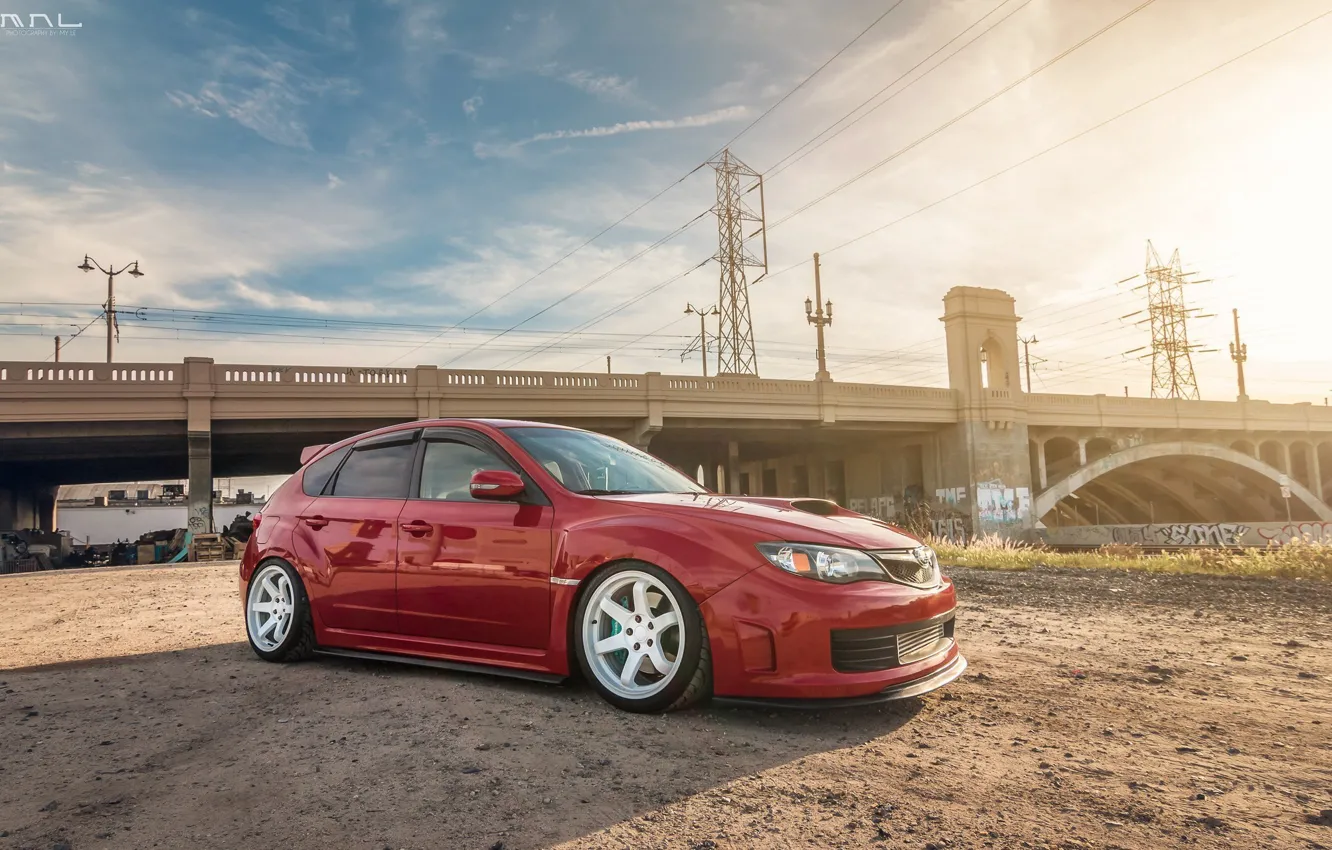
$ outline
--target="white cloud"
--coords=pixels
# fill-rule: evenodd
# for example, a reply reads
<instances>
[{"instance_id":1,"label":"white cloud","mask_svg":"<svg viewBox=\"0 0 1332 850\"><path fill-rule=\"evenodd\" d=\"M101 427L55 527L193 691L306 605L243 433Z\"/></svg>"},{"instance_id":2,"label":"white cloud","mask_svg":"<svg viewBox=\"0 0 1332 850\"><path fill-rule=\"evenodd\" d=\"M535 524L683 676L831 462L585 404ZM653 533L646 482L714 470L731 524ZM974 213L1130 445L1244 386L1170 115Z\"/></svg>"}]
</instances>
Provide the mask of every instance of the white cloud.
<instances>
[{"instance_id":1,"label":"white cloud","mask_svg":"<svg viewBox=\"0 0 1332 850\"><path fill-rule=\"evenodd\" d=\"M749 110L743 106L732 106L701 114L675 119L640 120L576 130L561 130L539 133L524 142L528 143L561 139L614 136L626 133L703 127L738 119L746 115Z\"/></svg>"},{"instance_id":2,"label":"white cloud","mask_svg":"<svg viewBox=\"0 0 1332 850\"><path fill-rule=\"evenodd\" d=\"M211 118L225 116L248 128L269 141L285 146L308 149L312 146L300 112L310 99L328 95L343 96L353 93L355 89L348 81L337 78L311 78L299 72L288 63L271 57L257 48L233 46L212 55L212 79L202 85L197 94L179 90L167 91L167 97L174 105Z\"/></svg>"},{"instance_id":3,"label":"white cloud","mask_svg":"<svg viewBox=\"0 0 1332 850\"><path fill-rule=\"evenodd\" d=\"M559 140L608 137L631 133L684 129L705 127L742 118L749 112L745 106L732 106L705 113L670 119L638 120L580 129L548 131L514 142L501 144L481 142L474 143L474 154L480 158L507 157L516 156L523 147L536 143Z\"/></svg>"},{"instance_id":4,"label":"white cloud","mask_svg":"<svg viewBox=\"0 0 1332 850\"><path fill-rule=\"evenodd\" d=\"M330 191L336 189L343 184L343 180L330 171L327 176L327 187Z\"/></svg>"},{"instance_id":5,"label":"white cloud","mask_svg":"<svg viewBox=\"0 0 1332 850\"><path fill-rule=\"evenodd\" d=\"M475 117L484 102L483 98L479 94L468 98L462 102L461 106L464 113L470 118Z\"/></svg>"}]
</instances>

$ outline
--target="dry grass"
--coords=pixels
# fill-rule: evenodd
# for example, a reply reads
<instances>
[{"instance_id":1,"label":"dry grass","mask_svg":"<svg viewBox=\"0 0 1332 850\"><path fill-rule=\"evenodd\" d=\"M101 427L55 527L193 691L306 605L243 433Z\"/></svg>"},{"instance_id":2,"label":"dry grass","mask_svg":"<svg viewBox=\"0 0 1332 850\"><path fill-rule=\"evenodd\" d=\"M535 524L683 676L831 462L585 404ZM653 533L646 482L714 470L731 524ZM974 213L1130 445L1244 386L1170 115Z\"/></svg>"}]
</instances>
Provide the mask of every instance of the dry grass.
<instances>
[{"instance_id":1,"label":"dry grass","mask_svg":"<svg viewBox=\"0 0 1332 850\"><path fill-rule=\"evenodd\" d=\"M1198 573L1216 575L1241 575L1332 580L1332 543L1294 540L1291 544L1269 548L1234 551L1219 549L1200 549L1159 554L1143 552L1135 546L1111 545L1089 552L1063 552L989 536L962 546L936 539L929 540L944 564L990 569L1023 570L1038 566L1102 569L1123 569L1170 573Z\"/></svg>"}]
</instances>

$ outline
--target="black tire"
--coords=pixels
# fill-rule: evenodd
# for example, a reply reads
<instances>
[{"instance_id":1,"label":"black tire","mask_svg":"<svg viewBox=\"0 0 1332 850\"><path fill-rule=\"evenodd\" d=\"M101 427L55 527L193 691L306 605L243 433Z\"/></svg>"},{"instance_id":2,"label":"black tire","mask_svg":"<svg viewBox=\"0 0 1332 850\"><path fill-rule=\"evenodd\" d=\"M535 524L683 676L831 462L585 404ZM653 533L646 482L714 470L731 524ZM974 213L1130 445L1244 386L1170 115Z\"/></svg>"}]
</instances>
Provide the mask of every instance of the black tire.
<instances>
[{"instance_id":1,"label":"black tire","mask_svg":"<svg viewBox=\"0 0 1332 850\"><path fill-rule=\"evenodd\" d=\"M268 662L281 663L307 660L313 656L317 648L309 598L302 581L295 568L286 562L278 559L270 559L257 566L246 589L245 605L244 609L247 639L252 649L258 657ZM292 624L285 637L276 647L267 650L260 647L251 633L251 619L249 615L249 604L254 584L261 574L271 567L278 567L288 576L293 593Z\"/></svg>"},{"instance_id":2,"label":"black tire","mask_svg":"<svg viewBox=\"0 0 1332 850\"><path fill-rule=\"evenodd\" d=\"M664 569L644 562L631 561L618 563L586 578L572 624L571 635L580 672L604 700L619 709L639 713L657 713L681 710L695 705L711 696L712 679L711 656L708 633L698 608L693 599L680 582ZM589 662L583 636L584 621L588 606L601 585L627 571L637 571L649 574L668 587L678 604L680 627L684 634L684 648L680 666L667 686L651 696L638 699L630 698L612 692L598 678Z\"/></svg>"}]
</instances>

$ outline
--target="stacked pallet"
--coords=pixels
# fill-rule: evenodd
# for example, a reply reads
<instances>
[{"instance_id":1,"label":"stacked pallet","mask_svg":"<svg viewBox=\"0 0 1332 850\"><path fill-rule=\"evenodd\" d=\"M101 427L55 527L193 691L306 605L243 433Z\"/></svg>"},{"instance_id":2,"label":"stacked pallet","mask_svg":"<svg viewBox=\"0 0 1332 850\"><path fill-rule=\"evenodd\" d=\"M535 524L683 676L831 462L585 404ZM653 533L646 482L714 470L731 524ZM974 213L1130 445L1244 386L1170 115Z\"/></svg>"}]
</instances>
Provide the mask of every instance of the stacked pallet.
<instances>
[{"instance_id":1,"label":"stacked pallet","mask_svg":"<svg viewBox=\"0 0 1332 850\"><path fill-rule=\"evenodd\" d=\"M189 561L208 561L229 560L234 558L235 552L233 541L221 534L194 534L190 544Z\"/></svg>"}]
</instances>

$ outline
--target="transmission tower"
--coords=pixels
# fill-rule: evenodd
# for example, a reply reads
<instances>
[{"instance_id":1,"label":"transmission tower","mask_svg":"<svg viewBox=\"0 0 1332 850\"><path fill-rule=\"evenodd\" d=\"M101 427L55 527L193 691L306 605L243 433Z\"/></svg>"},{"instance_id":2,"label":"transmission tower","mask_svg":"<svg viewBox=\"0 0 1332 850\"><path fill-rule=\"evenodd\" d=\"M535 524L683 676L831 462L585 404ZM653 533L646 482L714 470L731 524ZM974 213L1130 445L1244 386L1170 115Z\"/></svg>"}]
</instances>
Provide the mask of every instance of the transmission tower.
<instances>
[{"instance_id":1,"label":"transmission tower","mask_svg":"<svg viewBox=\"0 0 1332 850\"><path fill-rule=\"evenodd\" d=\"M1150 241L1147 246L1145 283L1135 289L1147 289L1149 321L1151 330L1152 398L1200 399L1191 354L1202 349L1188 341L1187 319L1197 315L1194 309L1185 307L1184 286L1195 281L1188 281L1177 248L1168 263L1164 263Z\"/></svg>"},{"instance_id":2,"label":"transmission tower","mask_svg":"<svg viewBox=\"0 0 1332 850\"><path fill-rule=\"evenodd\" d=\"M713 211L718 219L719 248L716 258L720 267L718 361L718 375L758 375L757 361L748 292L747 267L763 268L755 283L767 274L768 266L762 176L731 154L728 147L707 164L715 170L717 198ZM746 248L746 242L762 236L762 259ZM747 203L746 196L758 190L758 212ZM758 227L746 234L752 224Z\"/></svg>"}]
</instances>

